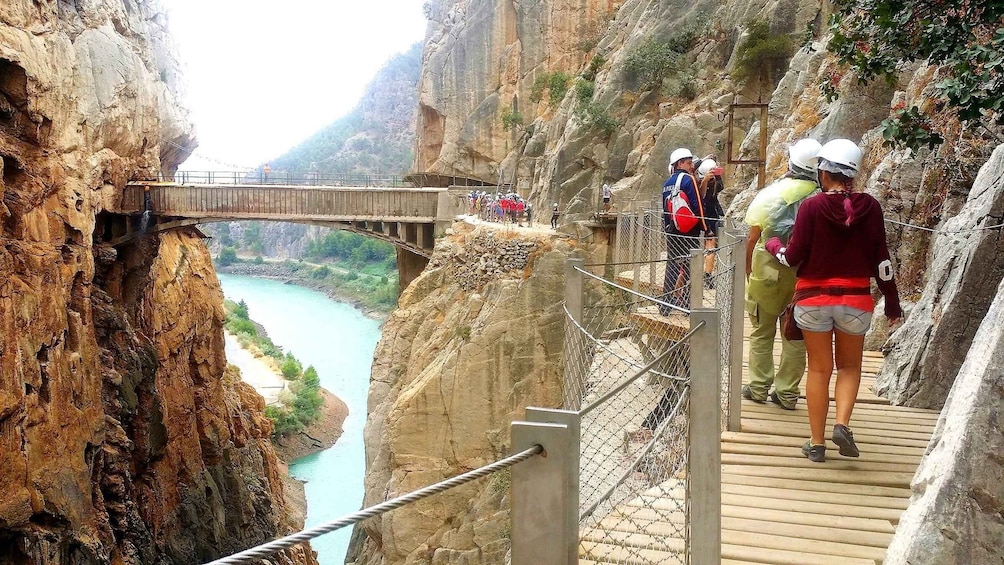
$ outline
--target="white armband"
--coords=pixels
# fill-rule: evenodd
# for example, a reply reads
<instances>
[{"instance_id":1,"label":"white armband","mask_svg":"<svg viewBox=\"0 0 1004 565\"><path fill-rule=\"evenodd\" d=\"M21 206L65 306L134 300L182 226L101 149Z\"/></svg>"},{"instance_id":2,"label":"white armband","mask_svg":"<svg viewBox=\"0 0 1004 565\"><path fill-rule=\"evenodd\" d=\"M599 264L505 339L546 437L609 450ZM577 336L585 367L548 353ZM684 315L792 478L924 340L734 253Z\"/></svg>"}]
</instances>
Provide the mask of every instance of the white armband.
<instances>
[{"instance_id":1,"label":"white armband","mask_svg":"<svg viewBox=\"0 0 1004 565\"><path fill-rule=\"evenodd\" d=\"M887 259L878 264L878 277L880 281L887 282L892 281L894 276L894 272L891 260Z\"/></svg>"}]
</instances>

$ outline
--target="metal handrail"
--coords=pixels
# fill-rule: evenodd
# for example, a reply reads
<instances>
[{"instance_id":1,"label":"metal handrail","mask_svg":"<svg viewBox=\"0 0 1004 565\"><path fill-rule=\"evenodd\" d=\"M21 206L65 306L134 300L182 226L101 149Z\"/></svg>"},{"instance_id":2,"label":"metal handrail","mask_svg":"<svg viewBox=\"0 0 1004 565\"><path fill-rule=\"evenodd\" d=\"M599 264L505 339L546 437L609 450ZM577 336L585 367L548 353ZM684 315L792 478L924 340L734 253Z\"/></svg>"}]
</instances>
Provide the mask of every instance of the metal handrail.
<instances>
[{"instance_id":1,"label":"metal handrail","mask_svg":"<svg viewBox=\"0 0 1004 565\"><path fill-rule=\"evenodd\" d=\"M368 508L361 510L338 519L243 551L208 563L207 565L234 565L248 563L255 563L259 559L322 535L382 514L428 497L486 476L500 470L518 464L544 452L543 447L539 444L496 462Z\"/></svg>"},{"instance_id":2,"label":"metal handrail","mask_svg":"<svg viewBox=\"0 0 1004 565\"><path fill-rule=\"evenodd\" d=\"M655 303L661 306L669 307L683 313L690 313L690 310L642 293L610 281L599 276L584 270L576 266L574 269L583 274L598 281L638 297Z\"/></svg>"},{"instance_id":3,"label":"metal handrail","mask_svg":"<svg viewBox=\"0 0 1004 565\"><path fill-rule=\"evenodd\" d=\"M662 361L669 355L675 352L706 324L703 320L681 337L677 342L632 376L627 378L595 401L579 409L577 413L580 417L588 413L621 391L642 376L650 371L654 366Z\"/></svg>"},{"instance_id":4,"label":"metal handrail","mask_svg":"<svg viewBox=\"0 0 1004 565\"><path fill-rule=\"evenodd\" d=\"M589 516L606 500L611 496L614 492L638 467L648 456L654 447L656 440L660 439L665 431L678 414L689 393L689 385L683 391L674 408L658 427L652 437L635 459L607 491L602 495L588 508L582 511L579 516L580 521Z\"/></svg>"}]
</instances>

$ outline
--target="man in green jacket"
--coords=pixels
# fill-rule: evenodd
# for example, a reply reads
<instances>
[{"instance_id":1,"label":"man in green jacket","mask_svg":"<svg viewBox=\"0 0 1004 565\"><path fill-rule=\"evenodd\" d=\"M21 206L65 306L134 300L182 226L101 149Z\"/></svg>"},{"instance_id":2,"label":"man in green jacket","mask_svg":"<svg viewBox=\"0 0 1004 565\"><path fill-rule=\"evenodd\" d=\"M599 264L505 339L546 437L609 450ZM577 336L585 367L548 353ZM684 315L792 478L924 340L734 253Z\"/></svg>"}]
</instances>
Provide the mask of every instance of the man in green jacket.
<instances>
[{"instance_id":1,"label":"man in green jacket","mask_svg":"<svg viewBox=\"0 0 1004 565\"><path fill-rule=\"evenodd\" d=\"M764 248L765 242L775 236L786 242L791 233L799 203L817 191L816 172L816 156L821 146L816 140L802 139L789 148L789 170L783 177L761 190L750 205L745 220L750 227L746 250L747 285L746 290L746 310L753 328L750 338L749 361L749 384L742 388L742 397L763 404L767 399L787 410L794 410L800 394L800 383L806 367L806 349L803 341L788 341L782 336L781 358L775 372L773 349L780 316L793 296L796 280L795 270L782 264ZM769 390L773 383L774 391Z\"/></svg>"}]
</instances>

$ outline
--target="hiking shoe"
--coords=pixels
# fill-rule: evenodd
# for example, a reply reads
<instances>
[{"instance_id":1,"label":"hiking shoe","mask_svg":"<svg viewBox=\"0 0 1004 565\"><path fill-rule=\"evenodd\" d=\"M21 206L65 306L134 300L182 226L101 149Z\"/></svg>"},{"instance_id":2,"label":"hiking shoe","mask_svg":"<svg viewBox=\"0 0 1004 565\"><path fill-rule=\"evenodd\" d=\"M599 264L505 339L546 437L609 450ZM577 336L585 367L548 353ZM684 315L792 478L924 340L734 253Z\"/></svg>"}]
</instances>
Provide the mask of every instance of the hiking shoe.
<instances>
[{"instance_id":1,"label":"hiking shoe","mask_svg":"<svg viewBox=\"0 0 1004 565\"><path fill-rule=\"evenodd\" d=\"M768 399L773 403L777 405L786 410L796 410L796 404L788 405L783 402L779 397L775 391L768 393Z\"/></svg>"},{"instance_id":2,"label":"hiking shoe","mask_svg":"<svg viewBox=\"0 0 1004 565\"><path fill-rule=\"evenodd\" d=\"M835 424L831 439L839 448L839 454L846 457L859 457L859 451L854 440L853 435L849 428L841 424Z\"/></svg>"},{"instance_id":3,"label":"hiking shoe","mask_svg":"<svg viewBox=\"0 0 1004 565\"><path fill-rule=\"evenodd\" d=\"M826 445L815 445L811 444L811 439L802 446L802 452L810 461L820 463L825 461Z\"/></svg>"},{"instance_id":4,"label":"hiking shoe","mask_svg":"<svg viewBox=\"0 0 1004 565\"><path fill-rule=\"evenodd\" d=\"M704 278L704 288L708 290L714 290L714 281L710 273L705 273Z\"/></svg>"},{"instance_id":5,"label":"hiking shoe","mask_svg":"<svg viewBox=\"0 0 1004 565\"><path fill-rule=\"evenodd\" d=\"M763 404L767 401L764 399L759 399L754 396L751 389L749 385L744 385L741 390L741 394L743 398L754 402L759 404Z\"/></svg>"}]
</instances>

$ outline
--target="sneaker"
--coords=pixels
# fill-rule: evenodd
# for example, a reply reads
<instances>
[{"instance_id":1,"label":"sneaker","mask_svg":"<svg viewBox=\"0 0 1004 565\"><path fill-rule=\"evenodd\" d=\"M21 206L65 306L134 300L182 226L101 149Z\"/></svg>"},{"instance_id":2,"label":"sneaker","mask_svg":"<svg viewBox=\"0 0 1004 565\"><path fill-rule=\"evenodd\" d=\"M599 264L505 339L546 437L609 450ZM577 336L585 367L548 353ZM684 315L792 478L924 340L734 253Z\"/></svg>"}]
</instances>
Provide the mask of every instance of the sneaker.
<instances>
[{"instance_id":1,"label":"sneaker","mask_svg":"<svg viewBox=\"0 0 1004 565\"><path fill-rule=\"evenodd\" d=\"M788 405L783 402L777 395L776 391L773 391L768 394L768 399L773 403L777 405L786 410L796 410L796 404Z\"/></svg>"},{"instance_id":2,"label":"sneaker","mask_svg":"<svg viewBox=\"0 0 1004 565\"><path fill-rule=\"evenodd\" d=\"M802 453L811 461L819 463L825 462L826 445L815 445L811 444L811 439L802 446Z\"/></svg>"},{"instance_id":3,"label":"sneaker","mask_svg":"<svg viewBox=\"0 0 1004 565\"><path fill-rule=\"evenodd\" d=\"M704 288L708 290L714 290L714 282L711 273L705 273L704 278Z\"/></svg>"},{"instance_id":4,"label":"sneaker","mask_svg":"<svg viewBox=\"0 0 1004 565\"><path fill-rule=\"evenodd\" d=\"M741 394L743 398L759 404L763 404L767 401L764 399L759 399L754 396L751 389L749 385L744 385L741 390Z\"/></svg>"},{"instance_id":5,"label":"sneaker","mask_svg":"<svg viewBox=\"0 0 1004 565\"><path fill-rule=\"evenodd\" d=\"M840 455L847 457L859 457L859 451L854 440L852 432L845 426L841 424L835 424L831 439L839 448Z\"/></svg>"}]
</instances>

